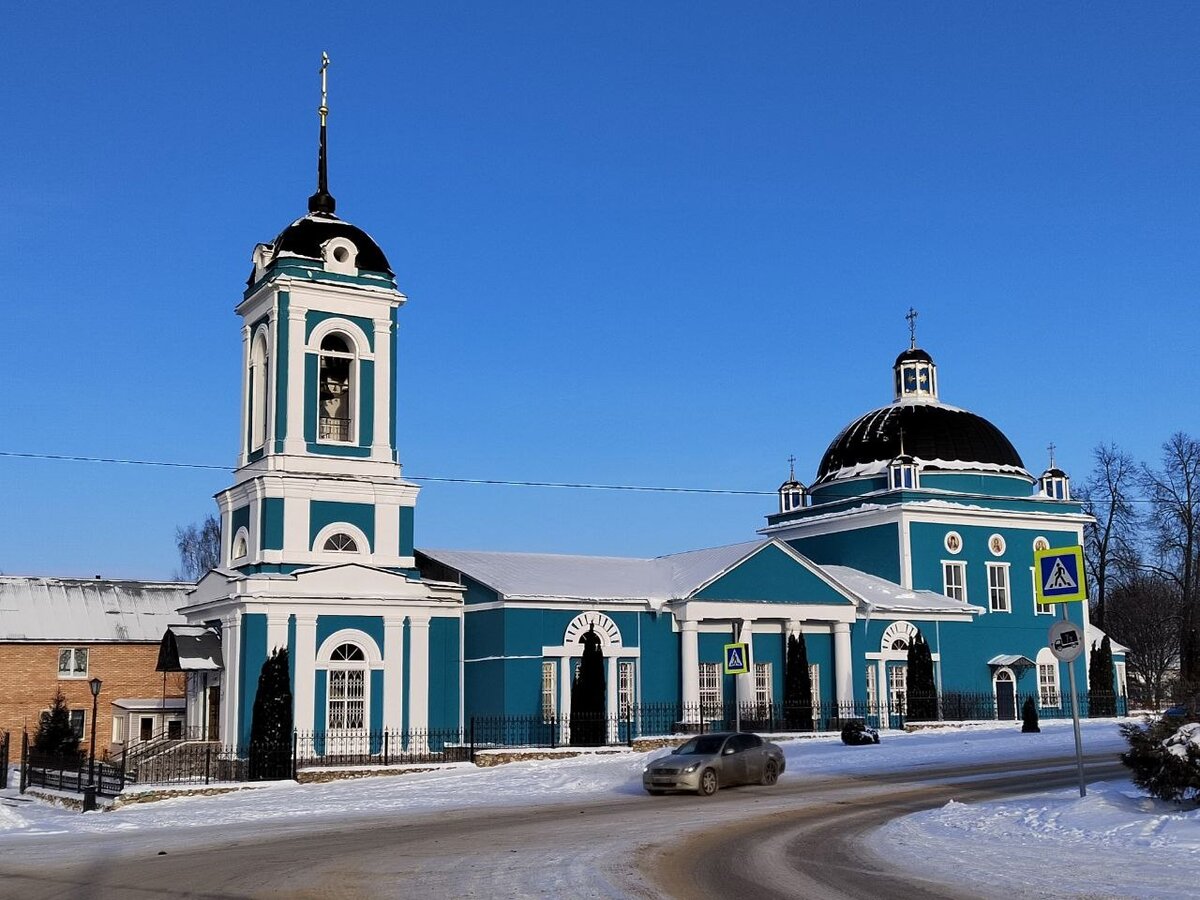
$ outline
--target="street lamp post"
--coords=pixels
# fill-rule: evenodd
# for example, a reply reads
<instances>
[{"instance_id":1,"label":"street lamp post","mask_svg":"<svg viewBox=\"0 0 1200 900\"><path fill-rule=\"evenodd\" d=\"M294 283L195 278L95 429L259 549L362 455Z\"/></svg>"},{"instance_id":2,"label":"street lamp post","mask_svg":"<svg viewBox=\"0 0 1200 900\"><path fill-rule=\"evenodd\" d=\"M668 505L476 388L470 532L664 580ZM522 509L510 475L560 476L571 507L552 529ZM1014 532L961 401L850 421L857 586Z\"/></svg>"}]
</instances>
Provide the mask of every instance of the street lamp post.
<instances>
[{"instance_id":1,"label":"street lamp post","mask_svg":"<svg viewBox=\"0 0 1200 900\"><path fill-rule=\"evenodd\" d=\"M91 725L91 734L89 752L89 777L88 784L85 790L83 808L85 812L96 809L95 762L96 722L98 707L98 698L102 684L101 678L95 677L89 680L89 685L93 699L93 705Z\"/></svg>"}]
</instances>

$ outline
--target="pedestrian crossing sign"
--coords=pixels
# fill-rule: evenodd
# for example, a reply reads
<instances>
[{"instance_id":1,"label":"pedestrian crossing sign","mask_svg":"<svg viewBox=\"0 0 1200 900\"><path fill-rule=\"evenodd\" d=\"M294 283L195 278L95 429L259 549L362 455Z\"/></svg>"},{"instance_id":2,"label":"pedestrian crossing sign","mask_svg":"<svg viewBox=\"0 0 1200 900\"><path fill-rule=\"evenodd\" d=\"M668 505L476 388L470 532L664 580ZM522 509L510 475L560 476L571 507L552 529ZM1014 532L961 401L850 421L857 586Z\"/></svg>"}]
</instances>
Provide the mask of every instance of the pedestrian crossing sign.
<instances>
[{"instance_id":1,"label":"pedestrian crossing sign","mask_svg":"<svg viewBox=\"0 0 1200 900\"><path fill-rule=\"evenodd\" d=\"M1063 602L1080 602L1088 600L1084 572L1083 547L1076 546L1037 550L1034 554L1036 601L1041 604L1053 604Z\"/></svg>"},{"instance_id":2,"label":"pedestrian crossing sign","mask_svg":"<svg viewBox=\"0 0 1200 900\"><path fill-rule=\"evenodd\" d=\"M732 643L724 645L724 672L728 675L737 675L746 674L750 671L749 664L749 647L747 643Z\"/></svg>"}]
</instances>

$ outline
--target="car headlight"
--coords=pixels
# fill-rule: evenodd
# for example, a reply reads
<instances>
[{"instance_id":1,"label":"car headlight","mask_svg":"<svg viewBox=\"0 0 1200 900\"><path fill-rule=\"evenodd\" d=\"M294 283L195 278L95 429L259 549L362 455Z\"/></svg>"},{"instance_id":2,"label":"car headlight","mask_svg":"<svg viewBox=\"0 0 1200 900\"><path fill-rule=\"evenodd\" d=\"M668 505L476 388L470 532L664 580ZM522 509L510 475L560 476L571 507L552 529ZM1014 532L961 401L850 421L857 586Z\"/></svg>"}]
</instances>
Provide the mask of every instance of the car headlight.
<instances>
[{"instance_id":1,"label":"car headlight","mask_svg":"<svg viewBox=\"0 0 1200 900\"><path fill-rule=\"evenodd\" d=\"M701 763L697 762L692 764L683 770L685 774L693 772L697 770L700 764Z\"/></svg>"},{"instance_id":2,"label":"car headlight","mask_svg":"<svg viewBox=\"0 0 1200 900\"><path fill-rule=\"evenodd\" d=\"M647 774L650 770L650 766L648 764L644 766L643 770L643 774Z\"/></svg>"}]
</instances>

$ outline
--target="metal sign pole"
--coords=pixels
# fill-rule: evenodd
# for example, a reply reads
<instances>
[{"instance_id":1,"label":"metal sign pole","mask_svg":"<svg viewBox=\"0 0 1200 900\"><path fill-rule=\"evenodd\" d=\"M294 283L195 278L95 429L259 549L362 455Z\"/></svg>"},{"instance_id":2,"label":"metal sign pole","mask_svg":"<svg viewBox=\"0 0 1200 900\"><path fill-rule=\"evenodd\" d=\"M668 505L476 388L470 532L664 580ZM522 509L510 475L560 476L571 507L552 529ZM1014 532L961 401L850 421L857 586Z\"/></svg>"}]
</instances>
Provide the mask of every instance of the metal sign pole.
<instances>
[{"instance_id":1,"label":"metal sign pole","mask_svg":"<svg viewBox=\"0 0 1200 900\"><path fill-rule=\"evenodd\" d=\"M1077 764L1080 798L1086 797L1086 786L1084 773L1082 743L1075 672L1075 661L1071 660L1067 664L1072 710L1074 737ZM1061 605L1063 621L1068 621L1067 607L1065 603Z\"/></svg>"}]
</instances>

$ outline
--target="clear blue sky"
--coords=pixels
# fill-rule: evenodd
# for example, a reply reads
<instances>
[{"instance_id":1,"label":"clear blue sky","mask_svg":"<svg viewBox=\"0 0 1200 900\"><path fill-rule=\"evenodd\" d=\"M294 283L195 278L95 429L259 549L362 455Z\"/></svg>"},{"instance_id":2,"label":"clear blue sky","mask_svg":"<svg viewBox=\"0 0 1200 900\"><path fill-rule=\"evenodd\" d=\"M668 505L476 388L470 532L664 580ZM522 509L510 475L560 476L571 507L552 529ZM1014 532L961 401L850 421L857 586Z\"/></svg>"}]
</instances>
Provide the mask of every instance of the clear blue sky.
<instances>
[{"instance_id":1,"label":"clear blue sky","mask_svg":"<svg viewBox=\"0 0 1200 900\"><path fill-rule=\"evenodd\" d=\"M4 13L3 215L0 219L10 396L0 449L231 465L235 461L241 343L235 314L253 248L301 213L314 186L318 54L331 53L331 187L342 213L383 245L410 301L401 313L400 451L406 474L774 490L793 452L806 482L841 426L891 398L890 363L907 342L905 310L919 309L919 341L938 361L942 399L984 415L1005 431L1036 475L1051 441L1076 480L1087 474L1092 446L1111 439L1147 460L1173 430L1197 433L1197 285L1200 281L1200 6L1193 3L741 3L267 4L21 4ZM7 573L168 577L175 566L174 527L206 516L229 475L213 471L0 459L0 568ZM417 546L649 555L752 538L775 499L429 485L417 505Z\"/></svg>"}]
</instances>

